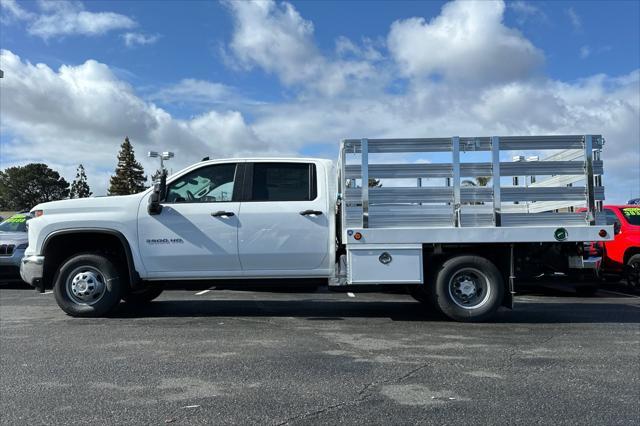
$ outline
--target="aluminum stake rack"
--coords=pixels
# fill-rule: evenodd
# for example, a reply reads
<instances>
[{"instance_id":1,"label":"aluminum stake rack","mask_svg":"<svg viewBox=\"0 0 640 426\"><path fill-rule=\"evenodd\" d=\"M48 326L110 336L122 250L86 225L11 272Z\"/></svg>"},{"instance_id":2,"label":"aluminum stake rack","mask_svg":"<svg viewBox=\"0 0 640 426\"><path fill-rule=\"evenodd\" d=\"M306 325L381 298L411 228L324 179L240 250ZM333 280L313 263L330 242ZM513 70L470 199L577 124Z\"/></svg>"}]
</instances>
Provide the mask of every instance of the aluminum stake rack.
<instances>
[{"instance_id":1,"label":"aluminum stake rack","mask_svg":"<svg viewBox=\"0 0 640 426\"><path fill-rule=\"evenodd\" d=\"M595 226L605 190L600 183L604 168L599 156L605 140L599 135L561 135L555 136L462 137L411 139L346 139L341 142L339 162L339 197L341 204L342 241L349 244L482 243L578 241L598 241L606 239L598 234L603 227ZM506 184L513 176L579 176L584 176L582 186L562 185L562 179L556 179L562 186L534 185L528 187ZM546 151L551 150L573 152L569 160L507 162L507 151ZM450 158L449 162L405 162L387 163L392 154L401 154L404 159L425 154ZM476 152L491 156L489 162L461 162L461 152ZM586 212L578 213L572 208L544 211L545 203L553 207L555 201L587 208ZM395 180L400 186L369 187L366 183L371 179ZM489 186L464 185L466 178L489 177ZM371 161L372 154L388 154L383 161ZM357 231L364 237L359 240L352 238ZM527 212L522 203L536 207ZM437 181L443 181L442 185L432 185ZM613 229L605 228L610 235ZM423 187L422 182L432 183ZM417 183L408 186L407 181Z\"/></svg>"}]
</instances>

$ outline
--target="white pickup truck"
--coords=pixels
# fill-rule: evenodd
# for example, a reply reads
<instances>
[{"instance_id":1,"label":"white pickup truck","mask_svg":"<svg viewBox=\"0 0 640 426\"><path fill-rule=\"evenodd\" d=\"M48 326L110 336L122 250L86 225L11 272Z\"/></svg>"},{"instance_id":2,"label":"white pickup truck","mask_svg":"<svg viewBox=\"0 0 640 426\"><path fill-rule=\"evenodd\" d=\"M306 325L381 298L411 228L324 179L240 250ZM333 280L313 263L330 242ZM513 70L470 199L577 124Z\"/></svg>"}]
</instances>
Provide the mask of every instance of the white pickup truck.
<instances>
[{"instance_id":1,"label":"white pickup truck","mask_svg":"<svg viewBox=\"0 0 640 426\"><path fill-rule=\"evenodd\" d=\"M603 166L599 156L604 140L600 135L569 136L465 137L419 139L343 139L337 166L330 160L307 158L250 158L201 161L169 177L147 190L135 195L55 201L38 205L31 211L36 217L29 222L29 245L21 266L21 278L42 291L52 285L58 305L71 316L103 316L114 310L121 300L131 303L147 302L158 296L167 280L223 280L246 279L323 279L333 286L396 284L405 286L414 297L457 321L478 321L490 318L500 306L512 307L514 281L548 273L568 273L587 268L597 268L600 260L585 258L582 242L610 240L614 234L610 226L600 225L598 210L604 195L601 180ZM508 151L531 150L567 150L581 153L581 160L520 162L504 161ZM512 185L515 176L567 176L584 175L584 186ZM465 185L463 178L490 177L488 186ZM430 155L442 161L415 161L416 156ZM473 152L472 161L461 161L461 153ZM386 184L370 187L370 179L382 179ZM572 205L587 207L586 212L573 212ZM488 161L476 161L482 155L488 155Z\"/></svg>"}]
</instances>

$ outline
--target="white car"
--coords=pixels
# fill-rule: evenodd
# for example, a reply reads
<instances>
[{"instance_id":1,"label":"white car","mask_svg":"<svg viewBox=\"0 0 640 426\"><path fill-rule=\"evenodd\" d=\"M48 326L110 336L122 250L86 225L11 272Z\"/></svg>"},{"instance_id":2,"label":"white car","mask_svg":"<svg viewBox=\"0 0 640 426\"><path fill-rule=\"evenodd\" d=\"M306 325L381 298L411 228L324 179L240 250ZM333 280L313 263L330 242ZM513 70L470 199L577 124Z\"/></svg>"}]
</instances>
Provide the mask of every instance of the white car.
<instances>
[{"instance_id":1,"label":"white car","mask_svg":"<svg viewBox=\"0 0 640 426\"><path fill-rule=\"evenodd\" d=\"M23 212L14 215L5 220L0 223L0 281L9 281L20 280L20 264L28 245L27 221L31 219L31 215L27 212Z\"/></svg>"}]
</instances>

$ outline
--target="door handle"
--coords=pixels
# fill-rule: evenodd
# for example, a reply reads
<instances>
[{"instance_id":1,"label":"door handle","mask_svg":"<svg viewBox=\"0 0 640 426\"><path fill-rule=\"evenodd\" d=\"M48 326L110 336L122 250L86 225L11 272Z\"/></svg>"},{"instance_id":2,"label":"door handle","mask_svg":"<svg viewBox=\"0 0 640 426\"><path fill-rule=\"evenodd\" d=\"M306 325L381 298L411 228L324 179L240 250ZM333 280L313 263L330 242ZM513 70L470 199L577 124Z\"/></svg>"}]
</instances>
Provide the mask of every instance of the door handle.
<instances>
[{"instance_id":1,"label":"door handle","mask_svg":"<svg viewBox=\"0 0 640 426\"><path fill-rule=\"evenodd\" d=\"M216 211L218 212L213 212L212 211L211 216L216 217L221 217L225 216L230 217L235 215L235 213L234 212L220 211Z\"/></svg>"},{"instance_id":2,"label":"door handle","mask_svg":"<svg viewBox=\"0 0 640 426\"><path fill-rule=\"evenodd\" d=\"M300 215L306 216L309 215L321 215L322 213L322 211L320 211L308 209L300 212Z\"/></svg>"}]
</instances>

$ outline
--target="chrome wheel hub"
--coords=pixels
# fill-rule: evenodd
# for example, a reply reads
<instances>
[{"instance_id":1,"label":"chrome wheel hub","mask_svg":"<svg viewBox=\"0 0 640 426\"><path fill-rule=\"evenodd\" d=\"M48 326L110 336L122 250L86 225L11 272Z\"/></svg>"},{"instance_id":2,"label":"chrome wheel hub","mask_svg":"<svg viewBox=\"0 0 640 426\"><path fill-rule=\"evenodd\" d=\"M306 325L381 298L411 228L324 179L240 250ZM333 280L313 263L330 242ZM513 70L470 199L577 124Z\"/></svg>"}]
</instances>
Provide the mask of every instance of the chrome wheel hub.
<instances>
[{"instance_id":1,"label":"chrome wheel hub","mask_svg":"<svg viewBox=\"0 0 640 426\"><path fill-rule=\"evenodd\" d=\"M459 287L460 294L464 297L470 297L476 294L476 286L474 282L470 280L465 280L460 282L459 283Z\"/></svg>"},{"instance_id":2,"label":"chrome wheel hub","mask_svg":"<svg viewBox=\"0 0 640 426\"><path fill-rule=\"evenodd\" d=\"M105 279L98 269L89 266L77 268L70 274L66 284L67 293L71 300L79 304L87 304L91 305L101 299L104 294L106 288Z\"/></svg>"},{"instance_id":3,"label":"chrome wheel hub","mask_svg":"<svg viewBox=\"0 0 640 426\"><path fill-rule=\"evenodd\" d=\"M466 309L475 309L485 304L489 298L490 292L489 280L485 274L479 270L474 268L463 268L454 273L449 282L449 294L453 302L460 307Z\"/></svg>"}]
</instances>

